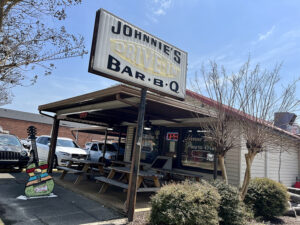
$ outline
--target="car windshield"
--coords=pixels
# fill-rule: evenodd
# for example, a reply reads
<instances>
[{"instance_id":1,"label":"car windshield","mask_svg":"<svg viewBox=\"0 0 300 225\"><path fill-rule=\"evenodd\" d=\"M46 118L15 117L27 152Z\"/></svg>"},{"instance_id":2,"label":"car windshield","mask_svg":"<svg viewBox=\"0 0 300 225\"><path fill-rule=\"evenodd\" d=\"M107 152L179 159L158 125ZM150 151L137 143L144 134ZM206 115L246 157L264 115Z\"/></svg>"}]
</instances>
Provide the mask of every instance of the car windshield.
<instances>
[{"instance_id":1,"label":"car windshield","mask_svg":"<svg viewBox=\"0 0 300 225\"><path fill-rule=\"evenodd\" d=\"M21 147L21 144L17 138L13 136L0 136L0 145L7 146L16 146Z\"/></svg>"},{"instance_id":2,"label":"car windshield","mask_svg":"<svg viewBox=\"0 0 300 225\"><path fill-rule=\"evenodd\" d=\"M78 146L74 141L70 140L57 139L57 146L67 147L78 148L79 148Z\"/></svg>"}]
</instances>

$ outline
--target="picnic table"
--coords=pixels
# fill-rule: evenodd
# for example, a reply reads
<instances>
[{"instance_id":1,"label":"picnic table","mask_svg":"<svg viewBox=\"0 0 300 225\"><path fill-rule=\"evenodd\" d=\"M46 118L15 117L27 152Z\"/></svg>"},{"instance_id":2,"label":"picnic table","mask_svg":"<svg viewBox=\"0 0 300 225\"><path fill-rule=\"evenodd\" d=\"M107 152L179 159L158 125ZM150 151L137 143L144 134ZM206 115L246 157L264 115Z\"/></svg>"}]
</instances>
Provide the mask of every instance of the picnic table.
<instances>
[{"instance_id":1,"label":"picnic table","mask_svg":"<svg viewBox=\"0 0 300 225\"><path fill-rule=\"evenodd\" d=\"M89 175L89 170L92 171L94 170L93 166L97 166L100 173L103 174L104 174L104 169L105 163L100 162L96 162L89 160L74 159L70 159L66 167L62 166L57 166L57 169L63 170L63 172L60 177L60 179L64 179L65 175L68 173L78 174L78 176L74 183L74 184L78 184L82 179L84 175ZM82 164L83 166L81 170L73 168L71 167L78 164Z\"/></svg>"},{"instance_id":2,"label":"picnic table","mask_svg":"<svg viewBox=\"0 0 300 225\"><path fill-rule=\"evenodd\" d=\"M174 175L181 176L185 178L195 178L196 181L201 181L199 180L203 177L202 175L193 173L189 171L176 169L168 169L156 168L152 168L150 169L160 173L164 174L168 176Z\"/></svg>"},{"instance_id":3,"label":"picnic table","mask_svg":"<svg viewBox=\"0 0 300 225\"><path fill-rule=\"evenodd\" d=\"M161 185L160 184L159 178L162 178L163 176L162 174L158 174L152 171L139 171L138 177L137 188L137 192L154 192L159 190ZM131 172L129 167L112 167L114 166L110 167L109 166L110 172L107 177L102 176L96 177L95 176L95 180L103 182L103 184L99 192L100 193L104 193L107 189L109 185L112 185L120 187L127 190L129 186L128 183L124 183L120 181L113 179L114 178L116 173L120 173L126 175L128 178ZM147 185L142 185L145 187L141 187L142 184L145 178L152 179L154 182L154 186L156 187L147 187ZM129 179L126 180L129 181Z\"/></svg>"}]
</instances>

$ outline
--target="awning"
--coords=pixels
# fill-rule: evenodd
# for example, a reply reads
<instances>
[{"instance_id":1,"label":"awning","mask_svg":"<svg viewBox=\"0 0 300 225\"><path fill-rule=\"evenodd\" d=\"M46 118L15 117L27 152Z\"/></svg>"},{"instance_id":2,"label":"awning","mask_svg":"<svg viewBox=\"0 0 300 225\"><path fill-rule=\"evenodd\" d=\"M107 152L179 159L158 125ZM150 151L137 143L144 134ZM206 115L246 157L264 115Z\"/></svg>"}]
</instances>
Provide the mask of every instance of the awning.
<instances>
[{"instance_id":1,"label":"awning","mask_svg":"<svg viewBox=\"0 0 300 225\"><path fill-rule=\"evenodd\" d=\"M58 119L95 125L108 127L119 126L125 126L131 124L136 124L138 112L138 107L140 99L140 89L124 85L117 85L109 88L75 97L39 106L39 111L56 113ZM200 104L198 105L190 101L182 101L163 96L148 91L147 95L145 120L149 120L154 125L175 126L179 126L198 123L201 118L205 120L212 116L211 112Z\"/></svg>"}]
</instances>

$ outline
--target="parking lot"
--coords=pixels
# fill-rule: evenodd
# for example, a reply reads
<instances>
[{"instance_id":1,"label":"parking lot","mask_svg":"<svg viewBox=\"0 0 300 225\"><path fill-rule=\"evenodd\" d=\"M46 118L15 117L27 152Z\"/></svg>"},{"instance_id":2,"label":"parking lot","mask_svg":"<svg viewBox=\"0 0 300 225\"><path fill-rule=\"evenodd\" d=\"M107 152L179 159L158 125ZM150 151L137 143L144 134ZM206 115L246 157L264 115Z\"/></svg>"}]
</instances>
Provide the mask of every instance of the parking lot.
<instances>
[{"instance_id":1,"label":"parking lot","mask_svg":"<svg viewBox=\"0 0 300 225\"><path fill-rule=\"evenodd\" d=\"M27 173L14 173L0 172L0 217L5 224L36 224L65 224L63 225L72 224L86 224L93 223L97 224L104 221L122 218L123 216L117 212L102 205L97 202L90 200L71 191L65 189L58 185L55 186L53 193L59 197L53 198L48 198L24 200L15 199L20 195L24 195L24 188L28 178ZM112 223L104 223L108 225Z\"/></svg>"}]
</instances>

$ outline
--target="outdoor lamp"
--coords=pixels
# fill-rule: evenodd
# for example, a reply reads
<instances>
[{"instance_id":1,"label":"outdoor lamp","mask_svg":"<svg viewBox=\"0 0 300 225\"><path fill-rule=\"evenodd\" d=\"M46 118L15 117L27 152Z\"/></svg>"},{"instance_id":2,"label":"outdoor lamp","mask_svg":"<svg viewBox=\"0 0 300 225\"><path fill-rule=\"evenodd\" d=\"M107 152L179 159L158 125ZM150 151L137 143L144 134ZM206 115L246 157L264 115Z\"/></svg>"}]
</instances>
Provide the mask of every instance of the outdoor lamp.
<instances>
[{"instance_id":1,"label":"outdoor lamp","mask_svg":"<svg viewBox=\"0 0 300 225\"><path fill-rule=\"evenodd\" d=\"M149 119L149 117L145 123L144 130L151 130L151 126L152 124Z\"/></svg>"}]
</instances>

